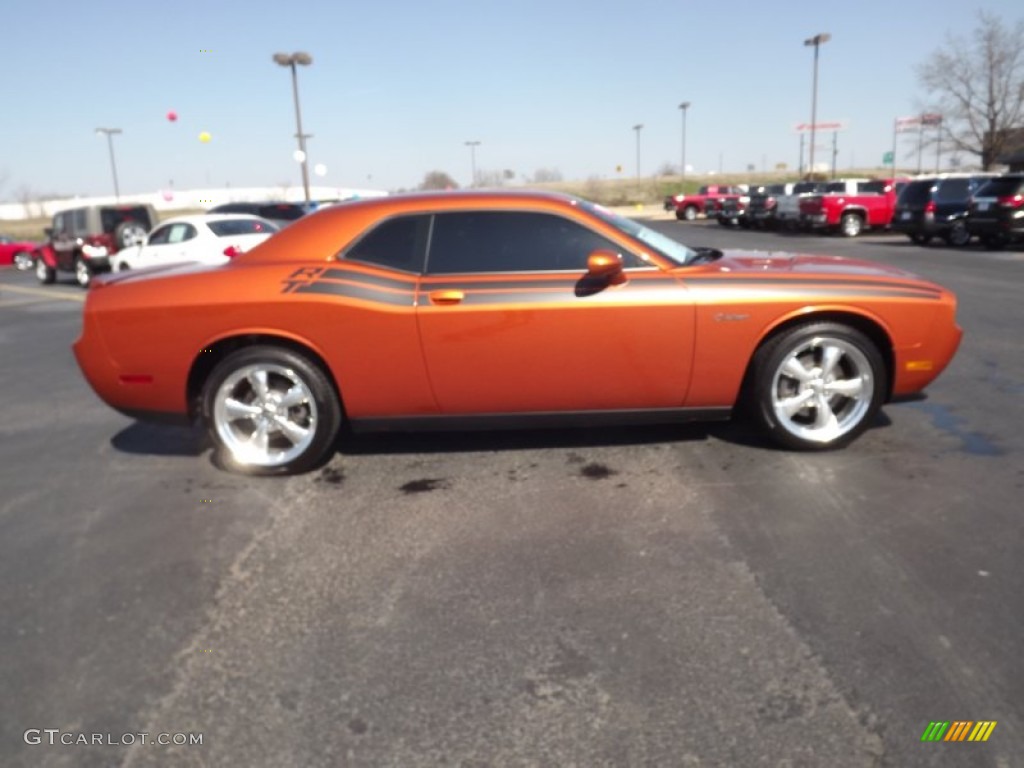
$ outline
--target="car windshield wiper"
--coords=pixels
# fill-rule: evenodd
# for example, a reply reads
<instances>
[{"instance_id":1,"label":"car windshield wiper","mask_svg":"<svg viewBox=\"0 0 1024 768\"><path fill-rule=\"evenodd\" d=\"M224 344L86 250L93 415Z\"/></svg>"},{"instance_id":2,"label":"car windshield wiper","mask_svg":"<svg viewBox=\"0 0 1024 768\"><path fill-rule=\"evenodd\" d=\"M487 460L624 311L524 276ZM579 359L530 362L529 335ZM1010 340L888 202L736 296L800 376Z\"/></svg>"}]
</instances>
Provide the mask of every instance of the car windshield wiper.
<instances>
[{"instance_id":1,"label":"car windshield wiper","mask_svg":"<svg viewBox=\"0 0 1024 768\"><path fill-rule=\"evenodd\" d=\"M711 262L719 259L723 257L723 251L715 248L707 247L697 247L692 249L695 255L685 263L691 265Z\"/></svg>"}]
</instances>

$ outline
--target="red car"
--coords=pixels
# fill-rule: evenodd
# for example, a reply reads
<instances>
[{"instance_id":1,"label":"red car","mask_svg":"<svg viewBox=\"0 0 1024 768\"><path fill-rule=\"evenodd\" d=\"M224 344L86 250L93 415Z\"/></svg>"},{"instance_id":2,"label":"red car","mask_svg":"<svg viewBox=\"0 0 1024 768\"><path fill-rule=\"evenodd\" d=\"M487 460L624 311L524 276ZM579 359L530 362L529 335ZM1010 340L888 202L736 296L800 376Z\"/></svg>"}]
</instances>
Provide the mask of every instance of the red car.
<instances>
[{"instance_id":1,"label":"red car","mask_svg":"<svg viewBox=\"0 0 1024 768\"><path fill-rule=\"evenodd\" d=\"M225 465L258 474L307 471L329 456L342 424L357 430L501 427L727 418L736 406L745 406L768 437L790 448L817 450L844 446L870 426L883 402L922 391L949 364L960 342L955 296L942 287L887 265L829 257L691 249L665 235L579 198L524 192L444 192L363 200L312 213L222 267L170 266L98 276L85 301L82 335L73 348L84 376L103 400L124 413L147 418L202 419Z\"/></svg>"},{"instance_id":2,"label":"red car","mask_svg":"<svg viewBox=\"0 0 1024 768\"><path fill-rule=\"evenodd\" d=\"M35 242L21 241L7 235L0 234L0 266L12 265L21 270L27 270L32 268L33 262L32 252L40 245Z\"/></svg>"}]
</instances>

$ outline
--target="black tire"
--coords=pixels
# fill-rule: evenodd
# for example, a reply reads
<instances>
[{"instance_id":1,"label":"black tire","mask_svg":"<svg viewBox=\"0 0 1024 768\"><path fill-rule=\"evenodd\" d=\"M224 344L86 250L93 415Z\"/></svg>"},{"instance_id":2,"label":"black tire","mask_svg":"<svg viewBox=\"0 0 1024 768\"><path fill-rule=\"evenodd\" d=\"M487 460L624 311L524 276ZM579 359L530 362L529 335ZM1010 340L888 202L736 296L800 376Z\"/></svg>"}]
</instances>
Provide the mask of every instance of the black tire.
<instances>
[{"instance_id":1,"label":"black tire","mask_svg":"<svg viewBox=\"0 0 1024 768\"><path fill-rule=\"evenodd\" d=\"M36 276L40 283L45 285L54 284L56 277L56 273L54 269L48 266L42 257L36 257L34 265Z\"/></svg>"},{"instance_id":2,"label":"black tire","mask_svg":"<svg viewBox=\"0 0 1024 768\"><path fill-rule=\"evenodd\" d=\"M27 251L18 251L13 254L12 261L15 268L19 271L27 271L33 268L33 261L32 254Z\"/></svg>"},{"instance_id":3,"label":"black tire","mask_svg":"<svg viewBox=\"0 0 1024 768\"><path fill-rule=\"evenodd\" d=\"M943 238L947 245L955 247L963 247L969 244L971 237L971 233L967 230L966 223L962 220L956 220L951 225L948 231L944 233Z\"/></svg>"},{"instance_id":4,"label":"black tire","mask_svg":"<svg viewBox=\"0 0 1024 768\"><path fill-rule=\"evenodd\" d=\"M696 206L691 205L687 205L683 211L683 218L687 221L694 221L697 217L697 210Z\"/></svg>"},{"instance_id":5,"label":"black tire","mask_svg":"<svg viewBox=\"0 0 1024 768\"><path fill-rule=\"evenodd\" d=\"M140 242L146 238L147 230L143 224L134 220L127 220L120 223L115 229L113 234L118 250L124 249Z\"/></svg>"},{"instance_id":6,"label":"black tire","mask_svg":"<svg viewBox=\"0 0 1024 768\"><path fill-rule=\"evenodd\" d=\"M677 209L675 212L675 218L678 220L684 220L685 216L684 217L684 212L681 210Z\"/></svg>"},{"instance_id":7,"label":"black tire","mask_svg":"<svg viewBox=\"0 0 1024 768\"><path fill-rule=\"evenodd\" d=\"M988 250L1001 250L1007 246L1008 239L1005 235L999 234L990 234L982 237L981 241L984 247Z\"/></svg>"},{"instance_id":8,"label":"black tire","mask_svg":"<svg viewBox=\"0 0 1024 768\"><path fill-rule=\"evenodd\" d=\"M74 261L74 270L76 281L82 289L87 289L91 282L93 274L92 269L87 260L83 259L81 255L77 255Z\"/></svg>"},{"instance_id":9,"label":"black tire","mask_svg":"<svg viewBox=\"0 0 1024 768\"><path fill-rule=\"evenodd\" d=\"M801 450L829 450L846 446L872 424L885 396L887 372L881 353L870 339L854 328L839 323L809 322L782 332L763 343L753 358L743 404L758 426L771 440L784 447ZM825 348L837 349L839 354L829 376L821 377ZM809 378L800 379L783 366L789 362L803 367ZM785 411L786 401L807 404L789 413ZM858 380L861 391L853 392Z\"/></svg>"},{"instance_id":10,"label":"black tire","mask_svg":"<svg viewBox=\"0 0 1024 768\"><path fill-rule=\"evenodd\" d=\"M915 244L923 246L929 244L933 236L919 233L913 233L908 235L909 239Z\"/></svg>"},{"instance_id":11,"label":"black tire","mask_svg":"<svg viewBox=\"0 0 1024 768\"><path fill-rule=\"evenodd\" d=\"M862 216L857 213L849 212L843 214L840 220L839 232L845 237L856 237L860 235L863 230L864 221Z\"/></svg>"},{"instance_id":12,"label":"black tire","mask_svg":"<svg viewBox=\"0 0 1024 768\"><path fill-rule=\"evenodd\" d=\"M282 347L262 345L239 349L218 362L202 389L202 414L217 454L218 463L229 470L252 475L276 475L301 473L319 466L333 451L343 418L340 400L326 372L304 355ZM227 399L239 401L256 411L254 418L228 413ZM296 442L280 427L282 420L308 434ZM286 406L281 400L285 392L302 389L302 402ZM257 441L245 442L262 429L266 446L261 448ZM264 396L252 383L263 370Z\"/></svg>"},{"instance_id":13,"label":"black tire","mask_svg":"<svg viewBox=\"0 0 1024 768\"><path fill-rule=\"evenodd\" d=\"M717 220L720 226L729 226L731 222L729 219L719 216L721 217L717 217Z\"/></svg>"}]
</instances>

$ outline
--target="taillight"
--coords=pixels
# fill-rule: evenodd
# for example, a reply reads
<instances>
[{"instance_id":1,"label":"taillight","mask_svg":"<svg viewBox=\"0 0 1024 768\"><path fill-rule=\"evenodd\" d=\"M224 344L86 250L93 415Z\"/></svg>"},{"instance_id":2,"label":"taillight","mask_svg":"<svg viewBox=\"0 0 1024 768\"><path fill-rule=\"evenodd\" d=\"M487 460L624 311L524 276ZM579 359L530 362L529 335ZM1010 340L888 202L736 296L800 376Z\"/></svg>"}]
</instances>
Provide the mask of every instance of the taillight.
<instances>
[{"instance_id":1,"label":"taillight","mask_svg":"<svg viewBox=\"0 0 1024 768\"><path fill-rule=\"evenodd\" d=\"M765 201L765 208L769 209L774 207L778 201L773 197L768 197Z\"/></svg>"},{"instance_id":2,"label":"taillight","mask_svg":"<svg viewBox=\"0 0 1024 768\"><path fill-rule=\"evenodd\" d=\"M241 255L244 251L240 248L234 245L231 245L224 249L223 254L224 255L231 259L235 258L236 256Z\"/></svg>"},{"instance_id":3,"label":"taillight","mask_svg":"<svg viewBox=\"0 0 1024 768\"><path fill-rule=\"evenodd\" d=\"M936 210L936 205L934 201L929 201L924 208L924 213L929 214L934 214Z\"/></svg>"},{"instance_id":4,"label":"taillight","mask_svg":"<svg viewBox=\"0 0 1024 768\"><path fill-rule=\"evenodd\" d=\"M1010 196L1006 196L998 197L996 201L997 205L1008 208L1019 208L1024 206L1024 195L1020 194Z\"/></svg>"}]
</instances>

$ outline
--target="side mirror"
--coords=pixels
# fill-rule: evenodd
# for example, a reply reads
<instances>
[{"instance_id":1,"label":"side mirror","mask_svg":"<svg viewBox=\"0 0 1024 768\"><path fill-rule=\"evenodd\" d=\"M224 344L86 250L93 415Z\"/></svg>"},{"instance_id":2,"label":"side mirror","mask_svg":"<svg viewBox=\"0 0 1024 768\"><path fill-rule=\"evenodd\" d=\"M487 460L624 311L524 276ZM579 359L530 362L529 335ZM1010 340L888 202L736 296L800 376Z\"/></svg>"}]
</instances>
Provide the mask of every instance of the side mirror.
<instances>
[{"instance_id":1,"label":"side mirror","mask_svg":"<svg viewBox=\"0 0 1024 768\"><path fill-rule=\"evenodd\" d=\"M616 282L618 278L622 278L623 262L620 255L609 250L600 249L589 253L587 261L587 270L589 278L606 279Z\"/></svg>"},{"instance_id":2,"label":"side mirror","mask_svg":"<svg viewBox=\"0 0 1024 768\"><path fill-rule=\"evenodd\" d=\"M45 238L52 238L53 234L53 230L54 231L52 227L48 227L43 230Z\"/></svg>"}]
</instances>

